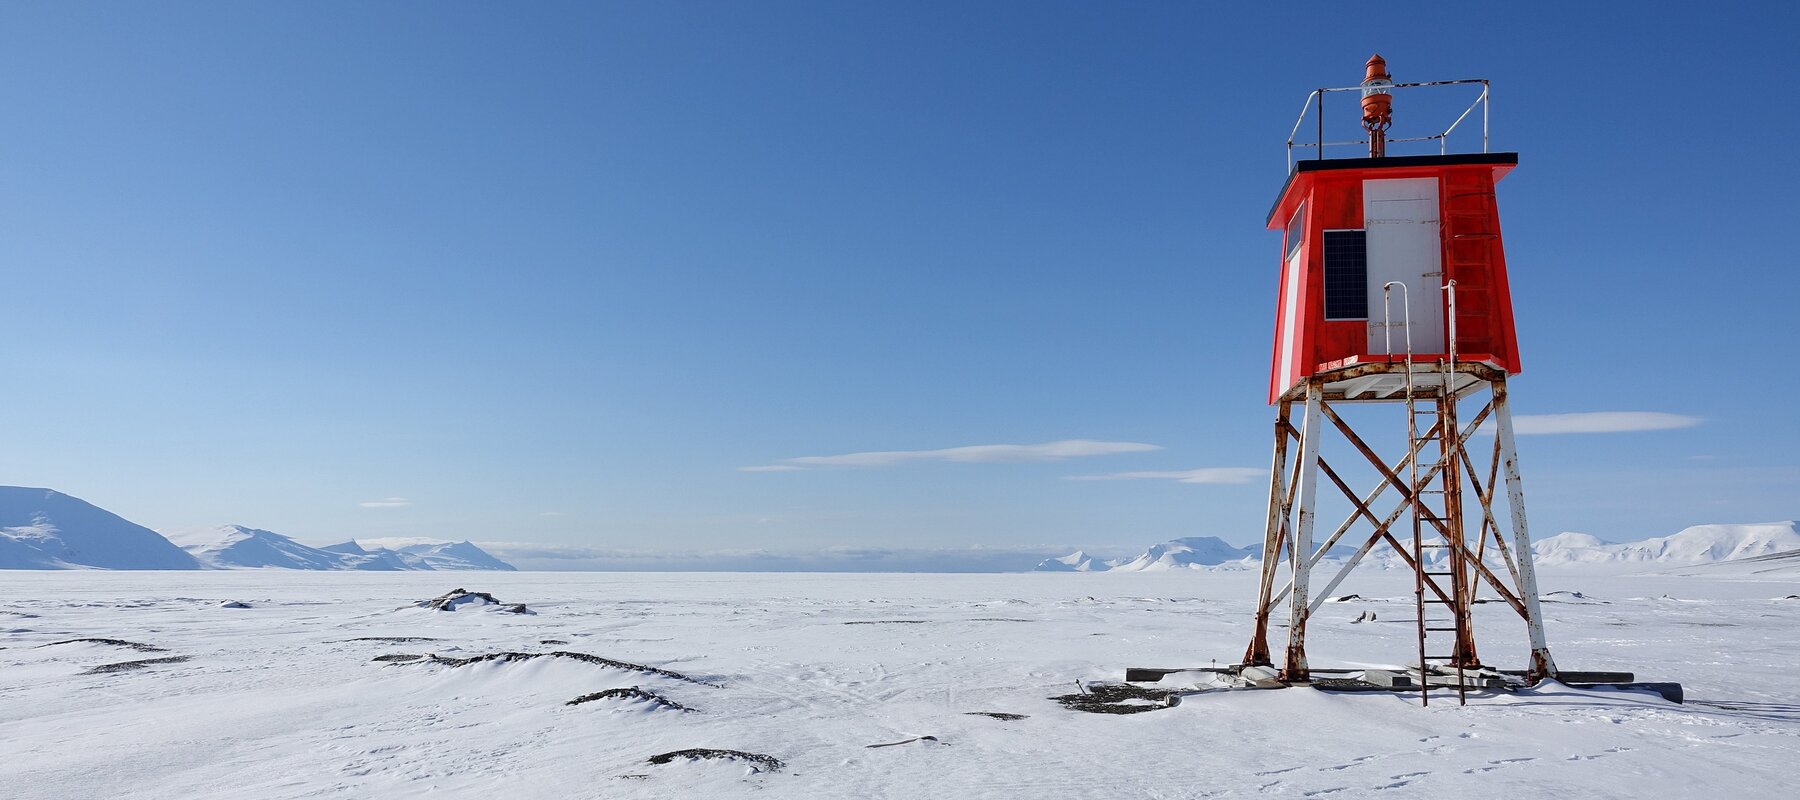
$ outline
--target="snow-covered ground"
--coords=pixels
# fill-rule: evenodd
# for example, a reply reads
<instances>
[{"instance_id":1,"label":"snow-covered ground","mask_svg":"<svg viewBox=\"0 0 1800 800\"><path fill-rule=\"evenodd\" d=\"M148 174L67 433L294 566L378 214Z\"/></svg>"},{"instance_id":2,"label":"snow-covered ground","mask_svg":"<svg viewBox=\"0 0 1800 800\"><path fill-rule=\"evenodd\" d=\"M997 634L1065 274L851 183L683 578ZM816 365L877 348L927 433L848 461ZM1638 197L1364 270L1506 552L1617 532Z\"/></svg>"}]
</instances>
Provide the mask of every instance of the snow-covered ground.
<instances>
[{"instance_id":1,"label":"snow-covered ground","mask_svg":"<svg viewBox=\"0 0 1800 800\"><path fill-rule=\"evenodd\" d=\"M1413 696L1327 694L1307 689L1198 694L1169 709L1120 717L1071 711L1046 698L1077 691L1076 681L1118 680L1127 666L1188 666L1235 661L1245 647L1255 572L961 575L262 572L8 572L0 586L0 786L9 798L455 797L782 797L811 798L1471 796L1592 797L1785 796L1800 749L1800 606L1800 580L1731 574L1639 577L1544 571L1544 592L1569 591L1545 604L1553 650L1565 669L1634 670L1641 679L1683 682L1691 703L1675 706L1650 695L1547 687L1529 696L1488 696L1421 709ZM1325 605L1311 626L1314 664L1400 664L1411 649L1407 574L1373 570L1344 588L1365 599ZM1519 666L1523 633L1501 604L1479 606L1483 656L1502 667ZM460 587L530 606L530 616L470 604L448 613L412 605ZM694 747L773 755L784 767L757 772L743 762L680 759L651 765L650 756ZM624 665L561 656L469 663L375 661L383 655L432 653L452 659L506 651L595 655ZM658 695L690 712L629 695L566 706L575 697L628 686ZM174 659L131 668L93 668L149 659ZM1376 623L1350 623L1364 610L1377 612ZM1025 715L1008 721L975 712Z\"/></svg>"}]
</instances>

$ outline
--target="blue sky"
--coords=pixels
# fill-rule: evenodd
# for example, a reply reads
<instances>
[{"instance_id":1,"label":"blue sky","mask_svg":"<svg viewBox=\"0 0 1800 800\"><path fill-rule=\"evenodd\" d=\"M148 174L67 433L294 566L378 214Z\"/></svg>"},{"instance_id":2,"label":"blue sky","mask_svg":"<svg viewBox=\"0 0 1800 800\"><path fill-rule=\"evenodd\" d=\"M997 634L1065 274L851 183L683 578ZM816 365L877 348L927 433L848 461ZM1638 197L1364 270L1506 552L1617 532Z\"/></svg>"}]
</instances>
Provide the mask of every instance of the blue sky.
<instances>
[{"instance_id":1,"label":"blue sky","mask_svg":"<svg viewBox=\"0 0 1800 800\"><path fill-rule=\"evenodd\" d=\"M1666 430L1528 436L1520 440L1534 529L1637 539L1693 524L1794 518L1800 479L1791 359L1800 276L1783 237L1799 219L1800 110L1782 94L1800 78L1792 39L1800 14L1786 4L1555 4L1234 7L1179 3L760 3L484 4L422 3L13 3L0 10L0 206L7 387L0 431L0 483L57 487L154 527L240 522L319 542L358 536L434 536L649 551L1080 546L1123 551L1179 535L1259 539L1271 410L1263 405L1280 241L1262 220L1284 176L1281 144L1310 88L1355 83L1370 52L1382 52L1398 81L1481 76L1495 81L1493 147L1522 153L1500 194L1525 370L1511 385L1521 415L1651 411L1695 421ZM903 456L791 461L866 452L947 451Z\"/></svg>"}]
</instances>

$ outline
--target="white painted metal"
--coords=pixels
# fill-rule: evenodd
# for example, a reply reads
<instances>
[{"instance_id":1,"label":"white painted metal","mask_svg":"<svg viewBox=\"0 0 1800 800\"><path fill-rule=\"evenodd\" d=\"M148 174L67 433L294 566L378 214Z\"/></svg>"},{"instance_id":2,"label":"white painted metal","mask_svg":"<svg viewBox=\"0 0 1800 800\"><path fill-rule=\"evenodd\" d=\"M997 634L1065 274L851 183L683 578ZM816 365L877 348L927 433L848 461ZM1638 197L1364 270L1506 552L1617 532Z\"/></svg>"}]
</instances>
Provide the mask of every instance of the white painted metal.
<instances>
[{"instance_id":1,"label":"white painted metal","mask_svg":"<svg viewBox=\"0 0 1800 800\"><path fill-rule=\"evenodd\" d=\"M1442 248L1439 223L1438 182L1436 178L1369 180L1363 182L1364 226L1366 230L1368 295L1371 299L1387 285L1397 282L1429 299L1417 309L1409 309L1411 342L1418 352L1443 353L1446 327L1441 303L1436 302L1440 285ZM1395 324L1387 321L1376 323L1371 313L1368 335L1369 353L1398 354L1389 347L1386 327Z\"/></svg>"},{"instance_id":2,"label":"white painted metal","mask_svg":"<svg viewBox=\"0 0 1800 800\"><path fill-rule=\"evenodd\" d=\"M1536 678L1555 677L1556 668L1550 654L1543 626L1543 618L1532 555L1510 407L1504 380L1492 383L1494 414L1501 452L1502 468L1507 486L1508 504L1511 516L1513 544L1518 563L1518 589L1527 611L1528 636L1531 649L1531 673Z\"/></svg>"},{"instance_id":3,"label":"white painted metal","mask_svg":"<svg viewBox=\"0 0 1800 800\"><path fill-rule=\"evenodd\" d=\"M1287 490L1287 469L1288 434L1286 428L1279 424L1279 420L1285 420L1290 407L1288 401L1282 401L1272 458L1263 556L1261 569L1259 597L1269 597L1278 566L1280 550L1278 544L1282 537L1282 531L1289 517L1290 509Z\"/></svg>"},{"instance_id":4,"label":"white painted metal","mask_svg":"<svg viewBox=\"0 0 1800 800\"><path fill-rule=\"evenodd\" d=\"M1304 675L1307 670L1304 654L1304 637L1308 614L1308 579L1311 565L1312 531L1316 515L1318 458L1323 399L1322 383L1314 380L1308 382L1301 439L1300 470L1295 502L1298 507L1292 538L1290 565L1292 573L1292 590L1290 601L1289 641L1284 669L1288 675Z\"/></svg>"},{"instance_id":5,"label":"white painted metal","mask_svg":"<svg viewBox=\"0 0 1800 800\"><path fill-rule=\"evenodd\" d=\"M1282 286L1283 300L1281 334L1278 346L1279 365L1276 377L1281 393L1292 387L1295 377L1294 364L1296 343L1295 338L1299 323L1299 310L1305 290L1300 278L1303 248L1295 250L1286 263Z\"/></svg>"}]
</instances>

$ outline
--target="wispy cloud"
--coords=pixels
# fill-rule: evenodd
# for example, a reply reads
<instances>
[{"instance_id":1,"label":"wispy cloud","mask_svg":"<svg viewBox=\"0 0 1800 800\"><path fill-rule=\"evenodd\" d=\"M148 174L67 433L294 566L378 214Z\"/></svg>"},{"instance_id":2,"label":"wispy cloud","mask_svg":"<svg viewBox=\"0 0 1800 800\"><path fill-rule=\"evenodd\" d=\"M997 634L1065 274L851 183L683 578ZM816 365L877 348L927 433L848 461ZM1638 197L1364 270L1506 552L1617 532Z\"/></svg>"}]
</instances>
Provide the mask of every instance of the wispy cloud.
<instances>
[{"instance_id":1,"label":"wispy cloud","mask_svg":"<svg viewBox=\"0 0 1800 800\"><path fill-rule=\"evenodd\" d=\"M1579 434L1594 433L1615 433L1678 429L1696 426L1703 421L1699 418L1671 413L1636 411L1604 411L1594 412L1538 415L1521 415L1514 418L1514 431L1519 435ZM1484 424L1483 429L1491 430L1491 426Z\"/></svg>"},{"instance_id":2,"label":"wispy cloud","mask_svg":"<svg viewBox=\"0 0 1800 800\"><path fill-rule=\"evenodd\" d=\"M1113 442L1089 440L1063 440L1033 445L1005 444L976 445L930 450L875 451L833 455L796 457L774 464L739 468L741 471L758 472L792 471L813 467L877 467L924 461L936 461L966 463L1018 463L1051 462L1074 458L1161 450L1161 446L1132 442Z\"/></svg>"},{"instance_id":3,"label":"wispy cloud","mask_svg":"<svg viewBox=\"0 0 1800 800\"><path fill-rule=\"evenodd\" d=\"M1172 480L1180 483L1195 484L1247 484L1267 476L1267 470L1242 467L1212 467L1170 471L1137 471L1075 476L1069 476L1069 480Z\"/></svg>"},{"instance_id":4,"label":"wispy cloud","mask_svg":"<svg viewBox=\"0 0 1800 800\"><path fill-rule=\"evenodd\" d=\"M364 508L401 508L410 506L411 502L408 499L400 497L390 497L378 500L364 501L358 504Z\"/></svg>"}]
</instances>

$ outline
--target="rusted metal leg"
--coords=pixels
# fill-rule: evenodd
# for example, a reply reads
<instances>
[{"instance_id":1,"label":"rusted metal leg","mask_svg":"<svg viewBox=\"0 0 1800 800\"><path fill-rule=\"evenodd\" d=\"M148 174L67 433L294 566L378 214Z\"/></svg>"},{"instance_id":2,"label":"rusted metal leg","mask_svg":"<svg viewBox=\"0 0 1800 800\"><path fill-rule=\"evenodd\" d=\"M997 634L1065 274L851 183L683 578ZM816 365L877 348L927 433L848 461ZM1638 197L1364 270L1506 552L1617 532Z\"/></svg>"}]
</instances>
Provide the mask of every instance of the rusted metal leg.
<instances>
[{"instance_id":1,"label":"rusted metal leg","mask_svg":"<svg viewBox=\"0 0 1800 800\"><path fill-rule=\"evenodd\" d=\"M1461 458L1463 447L1457 416L1456 398L1448 393L1438 399L1438 414L1444 434L1440 442L1440 456L1443 469L1441 484L1443 495L1444 521L1441 531L1447 543L1451 545L1447 550L1452 577L1454 603L1450 606L1455 618L1456 638L1451 663L1460 668L1474 668L1480 665L1474 642L1472 615L1474 597L1478 584L1472 571L1479 568L1479 559L1468 548L1462 502L1463 483Z\"/></svg>"},{"instance_id":2,"label":"rusted metal leg","mask_svg":"<svg viewBox=\"0 0 1800 800\"><path fill-rule=\"evenodd\" d=\"M1524 606L1531 652L1527 681L1554 678L1558 674L1546 640L1530 542L1512 420L1504 378L1491 382L1502 465L1507 486L1514 550L1517 556L1519 594Z\"/></svg>"},{"instance_id":3,"label":"rusted metal leg","mask_svg":"<svg viewBox=\"0 0 1800 800\"><path fill-rule=\"evenodd\" d=\"M1288 508L1287 465L1287 448L1291 401L1281 401L1274 429L1275 439L1272 461L1259 594L1257 603L1253 636L1243 660L1244 665L1272 665L1268 644L1268 624L1272 606L1272 592L1286 525Z\"/></svg>"},{"instance_id":4,"label":"rusted metal leg","mask_svg":"<svg viewBox=\"0 0 1800 800\"><path fill-rule=\"evenodd\" d=\"M1312 529L1316 515L1317 485L1317 464L1323 412L1323 382L1312 378L1308 383L1301 441L1300 469L1295 504L1295 520L1291 534L1290 567L1292 574L1292 589L1289 596L1290 610L1289 635L1282 676L1285 682L1304 682L1309 680L1304 641L1309 612L1308 579L1310 571L1312 548Z\"/></svg>"}]
</instances>

